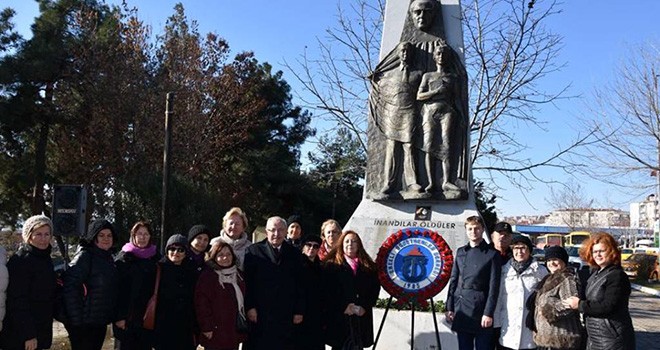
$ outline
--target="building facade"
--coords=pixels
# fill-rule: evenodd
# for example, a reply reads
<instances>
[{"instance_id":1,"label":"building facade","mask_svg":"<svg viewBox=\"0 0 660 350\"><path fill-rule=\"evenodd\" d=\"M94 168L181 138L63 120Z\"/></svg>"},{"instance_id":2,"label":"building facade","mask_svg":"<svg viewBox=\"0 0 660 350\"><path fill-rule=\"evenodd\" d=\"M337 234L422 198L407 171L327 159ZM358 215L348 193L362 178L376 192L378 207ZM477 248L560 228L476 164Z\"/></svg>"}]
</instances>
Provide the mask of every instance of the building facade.
<instances>
[{"instance_id":1,"label":"building facade","mask_svg":"<svg viewBox=\"0 0 660 350\"><path fill-rule=\"evenodd\" d=\"M655 195L651 194L643 201L630 203L630 227L634 228L638 228L653 229L656 216L656 213L658 209L658 202Z\"/></svg>"},{"instance_id":2,"label":"building facade","mask_svg":"<svg viewBox=\"0 0 660 350\"><path fill-rule=\"evenodd\" d=\"M617 209L570 208L551 211L545 223L546 225L557 226L565 226L577 229L596 227L629 227L631 220L631 214L627 212Z\"/></svg>"}]
</instances>

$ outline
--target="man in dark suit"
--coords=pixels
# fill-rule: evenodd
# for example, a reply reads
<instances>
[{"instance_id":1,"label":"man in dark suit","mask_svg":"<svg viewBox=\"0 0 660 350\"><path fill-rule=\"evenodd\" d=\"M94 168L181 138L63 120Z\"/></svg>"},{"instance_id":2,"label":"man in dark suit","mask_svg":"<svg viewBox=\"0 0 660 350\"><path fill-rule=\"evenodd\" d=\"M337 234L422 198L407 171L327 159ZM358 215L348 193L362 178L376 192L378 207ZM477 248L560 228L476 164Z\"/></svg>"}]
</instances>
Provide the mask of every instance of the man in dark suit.
<instances>
[{"instance_id":1,"label":"man in dark suit","mask_svg":"<svg viewBox=\"0 0 660 350\"><path fill-rule=\"evenodd\" d=\"M284 350L293 348L293 325L303 322L304 298L304 291L302 283L302 268L300 252L292 246L284 241L287 227L285 220L280 217L270 217L266 225L266 239L250 246L247 250L245 258L245 267L246 287L245 306L248 318L253 323L250 334L248 348L253 350L268 349L279 349Z\"/></svg>"}]
</instances>

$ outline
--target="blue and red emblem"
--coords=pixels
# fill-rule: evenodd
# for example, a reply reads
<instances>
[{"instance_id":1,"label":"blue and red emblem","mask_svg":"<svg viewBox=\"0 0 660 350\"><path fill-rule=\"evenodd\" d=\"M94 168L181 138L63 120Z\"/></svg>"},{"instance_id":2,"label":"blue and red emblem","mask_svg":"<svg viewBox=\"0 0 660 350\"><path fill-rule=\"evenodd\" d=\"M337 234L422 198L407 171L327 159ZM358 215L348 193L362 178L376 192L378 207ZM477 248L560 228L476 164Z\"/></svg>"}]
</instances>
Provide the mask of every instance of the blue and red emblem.
<instances>
[{"instance_id":1,"label":"blue and red emblem","mask_svg":"<svg viewBox=\"0 0 660 350\"><path fill-rule=\"evenodd\" d=\"M391 235L382 245L378 253L376 262L379 267L379 278L382 286L389 294L397 299L396 305L412 304L423 307L428 305L428 300L442 291L449 279L453 262L453 256L451 250L442 236L436 232L420 228L407 228Z\"/></svg>"}]
</instances>

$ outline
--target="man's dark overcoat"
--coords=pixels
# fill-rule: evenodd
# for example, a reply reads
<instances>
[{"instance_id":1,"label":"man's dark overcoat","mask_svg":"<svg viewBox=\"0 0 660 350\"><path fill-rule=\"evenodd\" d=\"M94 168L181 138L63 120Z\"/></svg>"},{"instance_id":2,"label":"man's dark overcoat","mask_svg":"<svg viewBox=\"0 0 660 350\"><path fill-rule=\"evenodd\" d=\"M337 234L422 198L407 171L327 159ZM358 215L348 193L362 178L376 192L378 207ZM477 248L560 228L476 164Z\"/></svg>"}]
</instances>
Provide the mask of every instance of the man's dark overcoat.
<instances>
[{"instance_id":1,"label":"man's dark overcoat","mask_svg":"<svg viewBox=\"0 0 660 350\"><path fill-rule=\"evenodd\" d=\"M249 336L248 349L280 349L285 350L293 347L293 315L304 315L304 290L301 282L303 277L301 259L301 253L285 241L281 246L278 258L274 249L265 238L264 240L248 247L244 263L246 283L245 310L248 311L253 308L257 310L257 323L253 324Z\"/></svg>"}]
</instances>

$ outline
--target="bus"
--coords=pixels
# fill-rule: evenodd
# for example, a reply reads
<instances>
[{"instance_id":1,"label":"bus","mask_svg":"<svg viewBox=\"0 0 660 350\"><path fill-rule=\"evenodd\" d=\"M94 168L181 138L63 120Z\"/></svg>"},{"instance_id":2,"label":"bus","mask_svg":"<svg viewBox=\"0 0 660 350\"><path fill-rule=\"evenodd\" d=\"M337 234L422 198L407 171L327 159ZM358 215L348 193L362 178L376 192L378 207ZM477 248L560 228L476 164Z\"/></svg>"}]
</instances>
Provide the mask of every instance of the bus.
<instances>
[{"instance_id":1,"label":"bus","mask_svg":"<svg viewBox=\"0 0 660 350\"><path fill-rule=\"evenodd\" d=\"M563 235L551 233L552 234L548 234L542 235L537 237L535 242L537 248L544 249L547 247L552 246L562 246L563 241L562 240Z\"/></svg>"},{"instance_id":2,"label":"bus","mask_svg":"<svg viewBox=\"0 0 660 350\"><path fill-rule=\"evenodd\" d=\"M585 241L589 238L591 234L590 232L582 231L573 231L563 237L564 241L564 246L567 247L575 246L576 247L581 247L584 241Z\"/></svg>"}]
</instances>

